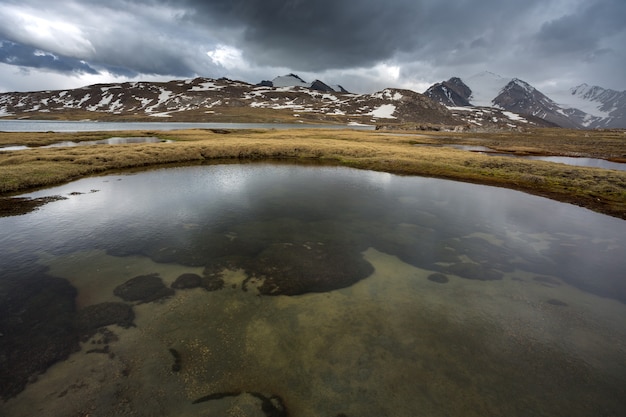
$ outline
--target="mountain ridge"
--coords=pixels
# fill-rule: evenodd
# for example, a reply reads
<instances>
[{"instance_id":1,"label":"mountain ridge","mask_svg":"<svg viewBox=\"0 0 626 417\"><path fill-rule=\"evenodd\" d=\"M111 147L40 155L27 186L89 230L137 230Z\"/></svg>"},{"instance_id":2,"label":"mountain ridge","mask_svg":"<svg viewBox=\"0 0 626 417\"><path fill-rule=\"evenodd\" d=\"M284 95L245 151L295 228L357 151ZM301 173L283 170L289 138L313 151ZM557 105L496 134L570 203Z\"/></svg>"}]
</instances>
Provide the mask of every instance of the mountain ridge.
<instances>
[{"instance_id":1,"label":"mountain ridge","mask_svg":"<svg viewBox=\"0 0 626 417\"><path fill-rule=\"evenodd\" d=\"M523 80L516 78L509 79L490 72L486 71L469 77L467 83L458 77L453 77L446 81L434 84L425 91L425 95L449 107L493 107L530 117L537 117L561 127L581 129L614 128L626 128L626 91L622 92L584 84L572 88L566 93L555 94L554 100L551 93L545 94ZM450 94L452 84L455 92L464 91L461 95Z\"/></svg>"},{"instance_id":2,"label":"mountain ridge","mask_svg":"<svg viewBox=\"0 0 626 417\"><path fill-rule=\"evenodd\" d=\"M0 93L0 117L41 119L135 121L159 120L194 122L226 122L363 124L396 126L407 123L418 128L459 130L484 129L519 129L529 126L546 126L543 121L527 119L495 108L465 112L453 110L426 96L411 90L388 88L372 94L356 94L336 90L318 79L310 84L293 74L277 78L279 85L292 83L308 85L288 85L277 87L264 82L255 85L226 78L215 79L199 77L192 79L163 82L132 82L90 85L75 89L31 92Z\"/></svg>"}]
</instances>

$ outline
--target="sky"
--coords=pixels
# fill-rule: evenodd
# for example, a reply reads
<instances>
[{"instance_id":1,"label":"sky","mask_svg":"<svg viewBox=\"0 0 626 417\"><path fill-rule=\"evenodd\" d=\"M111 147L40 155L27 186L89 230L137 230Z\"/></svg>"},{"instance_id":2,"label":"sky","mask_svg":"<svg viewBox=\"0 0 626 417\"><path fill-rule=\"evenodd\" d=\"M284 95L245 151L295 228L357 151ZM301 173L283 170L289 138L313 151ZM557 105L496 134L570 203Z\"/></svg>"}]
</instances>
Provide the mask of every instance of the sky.
<instances>
[{"instance_id":1,"label":"sky","mask_svg":"<svg viewBox=\"0 0 626 417\"><path fill-rule=\"evenodd\" d=\"M454 77L468 77L484 71L522 79L542 91L565 90L583 83L624 91L626 84L626 0L156 0L0 0L0 92L69 89L92 84L131 81L165 81L198 77L227 78L253 83L294 72L307 81L319 79L329 84L339 84L354 93L371 93L387 87L405 88L423 93L430 85Z\"/></svg>"}]
</instances>

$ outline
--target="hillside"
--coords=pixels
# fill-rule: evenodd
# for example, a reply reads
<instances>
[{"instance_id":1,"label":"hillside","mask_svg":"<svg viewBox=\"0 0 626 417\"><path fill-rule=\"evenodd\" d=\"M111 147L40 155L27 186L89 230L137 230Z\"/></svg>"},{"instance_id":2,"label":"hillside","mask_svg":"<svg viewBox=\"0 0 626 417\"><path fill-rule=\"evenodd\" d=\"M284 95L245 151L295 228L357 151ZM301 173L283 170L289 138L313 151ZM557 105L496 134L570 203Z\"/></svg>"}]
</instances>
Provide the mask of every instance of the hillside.
<instances>
[{"instance_id":1,"label":"hillside","mask_svg":"<svg viewBox=\"0 0 626 417\"><path fill-rule=\"evenodd\" d=\"M535 123L496 109L485 112L470 112L451 109L424 95L410 90L387 89L371 94L350 94L341 87L332 87L318 80L308 83L292 74L256 85L224 78L217 79L199 78L166 82L139 82L115 84L98 84L70 90L0 93L0 117L13 118L84 120L139 121L254 122L282 123L389 124L445 125L451 128L515 128Z\"/></svg>"}]
</instances>

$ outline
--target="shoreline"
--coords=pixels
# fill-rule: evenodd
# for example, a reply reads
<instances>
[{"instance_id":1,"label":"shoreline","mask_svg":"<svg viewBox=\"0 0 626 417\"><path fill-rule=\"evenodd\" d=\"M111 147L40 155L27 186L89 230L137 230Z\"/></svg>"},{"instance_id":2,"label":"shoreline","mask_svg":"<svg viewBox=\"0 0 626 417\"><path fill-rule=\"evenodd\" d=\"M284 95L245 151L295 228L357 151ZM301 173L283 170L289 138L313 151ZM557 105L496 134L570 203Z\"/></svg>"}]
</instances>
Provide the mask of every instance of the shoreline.
<instances>
[{"instance_id":1,"label":"shoreline","mask_svg":"<svg viewBox=\"0 0 626 417\"><path fill-rule=\"evenodd\" d=\"M464 144L478 144L516 155L534 154L588 157L619 160L626 156L626 135L621 132L572 131L563 129L542 129L530 132L457 133L400 131L397 135L390 132L327 129L266 130L193 130L53 133L14 133L0 132L0 145L19 145L40 146L63 141L90 141L115 136L139 137L156 136L171 143L83 146L59 148L36 148L18 151L0 152L0 201L0 215L3 205L10 205L6 198L73 181L84 177L138 169L153 169L161 167L202 163L264 161L314 162L403 175L431 177L512 189L583 207L597 212L626 220L626 172L483 154L437 146L445 143Z\"/></svg>"}]
</instances>

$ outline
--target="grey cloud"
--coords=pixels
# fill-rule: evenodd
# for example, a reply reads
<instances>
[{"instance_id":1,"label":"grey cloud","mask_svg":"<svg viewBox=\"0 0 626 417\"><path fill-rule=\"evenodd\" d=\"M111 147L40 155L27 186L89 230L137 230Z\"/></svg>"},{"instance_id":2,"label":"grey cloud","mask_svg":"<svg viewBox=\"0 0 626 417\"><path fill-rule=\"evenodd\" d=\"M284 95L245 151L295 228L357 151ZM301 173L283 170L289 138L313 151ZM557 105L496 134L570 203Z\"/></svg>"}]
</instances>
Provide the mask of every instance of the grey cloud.
<instances>
[{"instance_id":1,"label":"grey cloud","mask_svg":"<svg viewBox=\"0 0 626 417\"><path fill-rule=\"evenodd\" d=\"M0 41L0 62L12 65L34 68L38 68L50 70L57 72L69 72L93 74L97 74L98 71L85 62L71 57L57 56L29 46L22 45L9 41Z\"/></svg>"},{"instance_id":2,"label":"grey cloud","mask_svg":"<svg viewBox=\"0 0 626 417\"><path fill-rule=\"evenodd\" d=\"M200 70L210 68L210 61L206 55L206 48L201 47L203 32L193 28L185 28L177 19L176 10L165 7L162 2L149 0L71 1L61 4L39 0L28 0L21 2L6 0L16 10L24 11L25 16L48 10L47 17L58 32L53 32L44 38L35 30L29 31L7 25L0 26L0 39L5 38L24 49L33 48L61 57L50 69L71 71L73 68L63 68L62 63L87 61L92 68L122 76L133 76L139 74L164 74L183 77L197 75ZM22 59L19 65L36 68L45 68L36 60ZM72 42L90 45L90 48L72 48ZM63 55L60 51L75 49L74 56ZM69 35L64 38L64 25L69 27ZM9 16L13 9L4 10ZM50 38L61 38L54 41L46 41Z\"/></svg>"},{"instance_id":3,"label":"grey cloud","mask_svg":"<svg viewBox=\"0 0 626 417\"><path fill-rule=\"evenodd\" d=\"M409 49L416 43L414 25L420 7L418 3L411 1L384 2L364 0L340 1L328 0L305 1L295 0L269 0L265 1L239 0L218 0L210 2L186 1L196 11L186 16L195 22L228 27L240 27L239 45L250 59L254 60L258 65L285 66L300 70L318 71L330 68L341 68L366 66L393 56L396 51Z\"/></svg>"},{"instance_id":4,"label":"grey cloud","mask_svg":"<svg viewBox=\"0 0 626 417\"><path fill-rule=\"evenodd\" d=\"M622 33L622 40L626 34L626 24L624 18L626 14L626 3L622 0L600 0L593 2L589 2L575 10L558 18L545 23L534 39L536 47L545 54L563 54L577 52L588 54L600 48L600 44L603 39Z\"/></svg>"},{"instance_id":5,"label":"grey cloud","mask_svg":"<svg viewBox=\"0 0 626 417\"><path fill-rule=\"evenodd\" d=\"M340 1L330 0L305 1L297 0L270 0L261 2L253 0L217 0L209 2L189 0L185 2L195 11L186 16L196 22L210 22L214 25L239 26L243 34L238 41L248 56L260 65L283 65L302 70L317 71L330 68L346 68L372 65L377 62L392 59L399 53L412 53L414 58L429 59L434 55L452 50L457 42L482 38L486 27L496 25L508 14L517 13L519 3L492 0L477 2L452 2L429 0L398 0L392 1L364 0ZM527 7L538 2L534 0L525 3Z\"/></svg>"},{"instance_id":6,"label":"grey cloud","mask_svg":"<svg viewBox=\"0 0 626 417\"><path fill-rule=\"evenodd\" d=\"M407 80L436 82L454 76L466 76L478 71L489 70L530 80L567 72L569 78L592 83L602 74L602 79L624 88L626 81L617 68L626 65L624 22L626 3L622 0L493 0L474 1L436 0L88 0L67 0L63 2L44 0L0 0L0 17L12 10L47 11L41 15L53 22L68 22L77 29L65 39L44 39L8 22L0 26L0 39L9 39L25 51L28 47L57 55L58 63L51 55L33 56L13 53L20 61L3 50L0 62L42 68L55 67L55 71L76 71L82 62L89 69L127 77L147 75L190 77L196 75L237 78L253 82L289 72L301 72L310 77L335 76L327 82L336 83L348 79L367 80L368 85L408 85ZM242 52L236 64L222 66L206 54L219 46ZM400 68L401 79L380 71L379 81L374 79L381 64ZM359 86L348 86L354 90L364 90Z\"/></svg>"}]
</instances>

